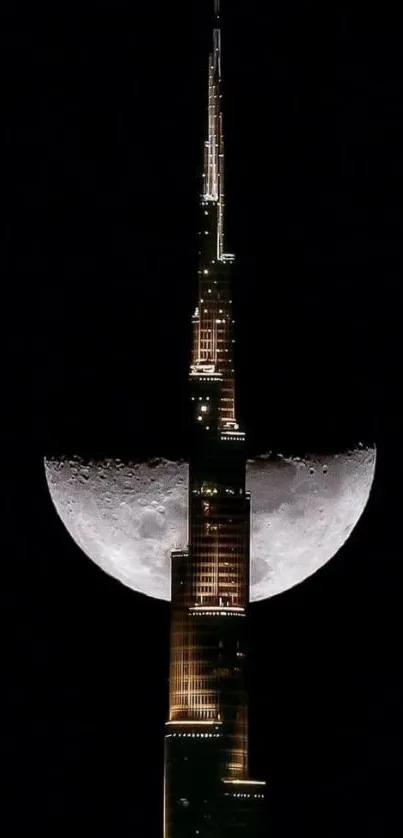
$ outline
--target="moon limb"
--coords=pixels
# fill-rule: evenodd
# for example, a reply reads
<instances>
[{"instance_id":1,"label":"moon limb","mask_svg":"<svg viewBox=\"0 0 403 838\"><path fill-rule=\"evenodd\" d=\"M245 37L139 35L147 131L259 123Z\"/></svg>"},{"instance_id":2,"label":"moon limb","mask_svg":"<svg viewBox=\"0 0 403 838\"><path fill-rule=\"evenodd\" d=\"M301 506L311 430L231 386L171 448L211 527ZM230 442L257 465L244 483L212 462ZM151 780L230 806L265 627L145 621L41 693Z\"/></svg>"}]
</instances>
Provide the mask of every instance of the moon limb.
<instances>
[{"instance_id":1,"label":"moon limb","mask_svg":"<svg viewBox=\"0 0 403 838\"><path fill-rule=\"evenodd\" d=\"M156 598L170 600L170 551L187 543L187 491L188 467L186 463L158 460L147 463L124 463L119 460L85 461L76 458L45 459L45 473L51 498L61 520L80 549L106 572L134 590ZM352 451L330 456L312 455L303 459L279 455L258 457L247 462L246 481L252 500L251 529L251 601L259 601L282 592L298 584L315 572L334 556L350 535L365 508L374 478L376 459L376 448L359 448Z\"/></svg>"}]
</instances>

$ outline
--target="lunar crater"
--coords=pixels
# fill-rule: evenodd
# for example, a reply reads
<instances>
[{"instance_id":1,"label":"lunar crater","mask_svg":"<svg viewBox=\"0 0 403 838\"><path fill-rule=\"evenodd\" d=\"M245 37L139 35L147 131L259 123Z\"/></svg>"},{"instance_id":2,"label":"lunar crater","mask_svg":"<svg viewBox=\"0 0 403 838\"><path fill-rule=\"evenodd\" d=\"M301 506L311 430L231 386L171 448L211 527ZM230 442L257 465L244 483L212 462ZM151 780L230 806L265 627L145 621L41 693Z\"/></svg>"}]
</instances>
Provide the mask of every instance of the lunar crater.
<instances>
[{"instance_id":1,"label":"lunar crater","mask_svg":"<svg viewBox=\"0 0 403 838\"><path fill-rule=\"evenodd\" d=\"M45 472L51 498L64 525L80 549L106 572L134 590L156 598L170 600L170 551L185 545L187 540L187 497L188 465L185 461L174 462L159 457L145 463L125 463L118 459L95 460L65 457L45 460ZM367 503L375 473L376 449L360 447L343 453L297 457L267 454L248 460L246 472L247 489L251 492L251 601L259 601L287 590L310 576L334 556L352 532Z\"/></svg>"}]
</instances>

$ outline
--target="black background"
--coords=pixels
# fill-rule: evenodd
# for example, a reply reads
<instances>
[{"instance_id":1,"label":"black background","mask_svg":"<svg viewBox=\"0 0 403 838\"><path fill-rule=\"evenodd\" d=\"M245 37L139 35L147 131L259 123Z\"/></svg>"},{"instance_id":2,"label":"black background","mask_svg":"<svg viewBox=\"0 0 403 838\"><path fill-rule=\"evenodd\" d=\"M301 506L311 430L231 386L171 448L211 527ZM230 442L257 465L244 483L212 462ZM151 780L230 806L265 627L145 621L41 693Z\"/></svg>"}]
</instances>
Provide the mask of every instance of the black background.
<instances>
[{"instance_id":1,"label":"black background","mask_svg":"<svg viewBox=\"0 0 403 838\"><path fill-rule=\"evenodd\" d=\"M3 531L2 766L0 818L4 835L66 836L82 829L92 836L162 835L163 726L167 708L169 606L129 591L94 567L76 548L55 514L44 481L42 458L47 453L186 456L187 374L190 317L197 293L197 207L206 97L206 59L210 36L209 3L59 2L15 2L3 5L0 31L2 64L2 198L4 205L0 252L4 298L3 433L5 501ZM251 773L268 780L268 834L275 836L397 835L400 813L401 710L402 696L400 624L400 381L403 93L401 12L353 10L348 3L223 2L223 30L228 248L237 254L234 288L238 404L252 453L269 449L293 454L377 441L377 478L362 520L336 559L300 587L251 609L250 693Z\"/></svg>"}]
</instances>

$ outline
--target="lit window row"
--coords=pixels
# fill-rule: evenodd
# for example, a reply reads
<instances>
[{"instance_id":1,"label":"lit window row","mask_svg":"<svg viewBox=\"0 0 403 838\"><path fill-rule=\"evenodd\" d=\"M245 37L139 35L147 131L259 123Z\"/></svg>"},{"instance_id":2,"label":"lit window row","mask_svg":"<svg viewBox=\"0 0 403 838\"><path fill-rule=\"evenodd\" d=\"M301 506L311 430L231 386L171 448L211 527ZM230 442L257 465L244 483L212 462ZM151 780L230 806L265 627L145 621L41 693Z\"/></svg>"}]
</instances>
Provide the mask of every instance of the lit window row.
<instances>
[{"instance_id":1,"label":"lit window row","mask_svg":"<svg viewBox=\"0 0 403 838\"><path fill-rule=\"evenodd\" d=\"M206 616L216 616L245 617L245 612L224 611L219 609L219 608L211 610L206 611L204 610L202 611L196 607L196 610L192 610L190 613L193 615Z\"/></svg>"},{"instance_id":2,"label":"lit window row","mask_svg":"<svg viewBox=\"0 0 403 838\"><path fill-rule=\"evenodd\" d=\"M219 738L221 734L217 733L173 733L171 734L166 734L166 738L173 738L171 737L180 738Z\"/></svg>"}]
</instances>

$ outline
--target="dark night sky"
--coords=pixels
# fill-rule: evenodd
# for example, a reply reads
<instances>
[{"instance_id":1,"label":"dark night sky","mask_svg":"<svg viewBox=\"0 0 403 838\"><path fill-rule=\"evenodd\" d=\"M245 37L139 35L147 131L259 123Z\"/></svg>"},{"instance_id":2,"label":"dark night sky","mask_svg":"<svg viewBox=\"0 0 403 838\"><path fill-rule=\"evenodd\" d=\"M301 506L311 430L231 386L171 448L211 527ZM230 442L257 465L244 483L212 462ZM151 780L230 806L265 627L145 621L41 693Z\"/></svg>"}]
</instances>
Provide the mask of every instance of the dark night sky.
<instances>
[{"instance_id":1,"label":"dark night sky","mask_svg":"<svg viewBox=\"0 0 403 838\"><path fill-rule=\"evenodd\" d=\"M2 72L2 196L4 207L0 251L5 339L2 404L5 495L1 605L5 620L2 649L2 768L0 826L3 836L66 836L83 831L94 838L161 837L163 728L167 705L169 606L130 592L92 565L73 544L53 510L43 478L42 454L62 452L125 456L186 455L187 369L191 311L196 299L197 204L204 117L209 20L207 0L183 4L121 0L31 3L15 0L2 6L0 29ZM270 836L393 836L401 819L400 787L402 686L398 525L401 493L400 388L403 157L402 12L352 10L350 3L223 1L225 122L227 143L228 247L237 253L235 288L239 409L246 424L251 451L339 449L360 439L378 442L378 473L369 505L349 542L329 565L299 588L251 609L250 697L252 772L268 780Z\"/></svg>"}]
</instances>

